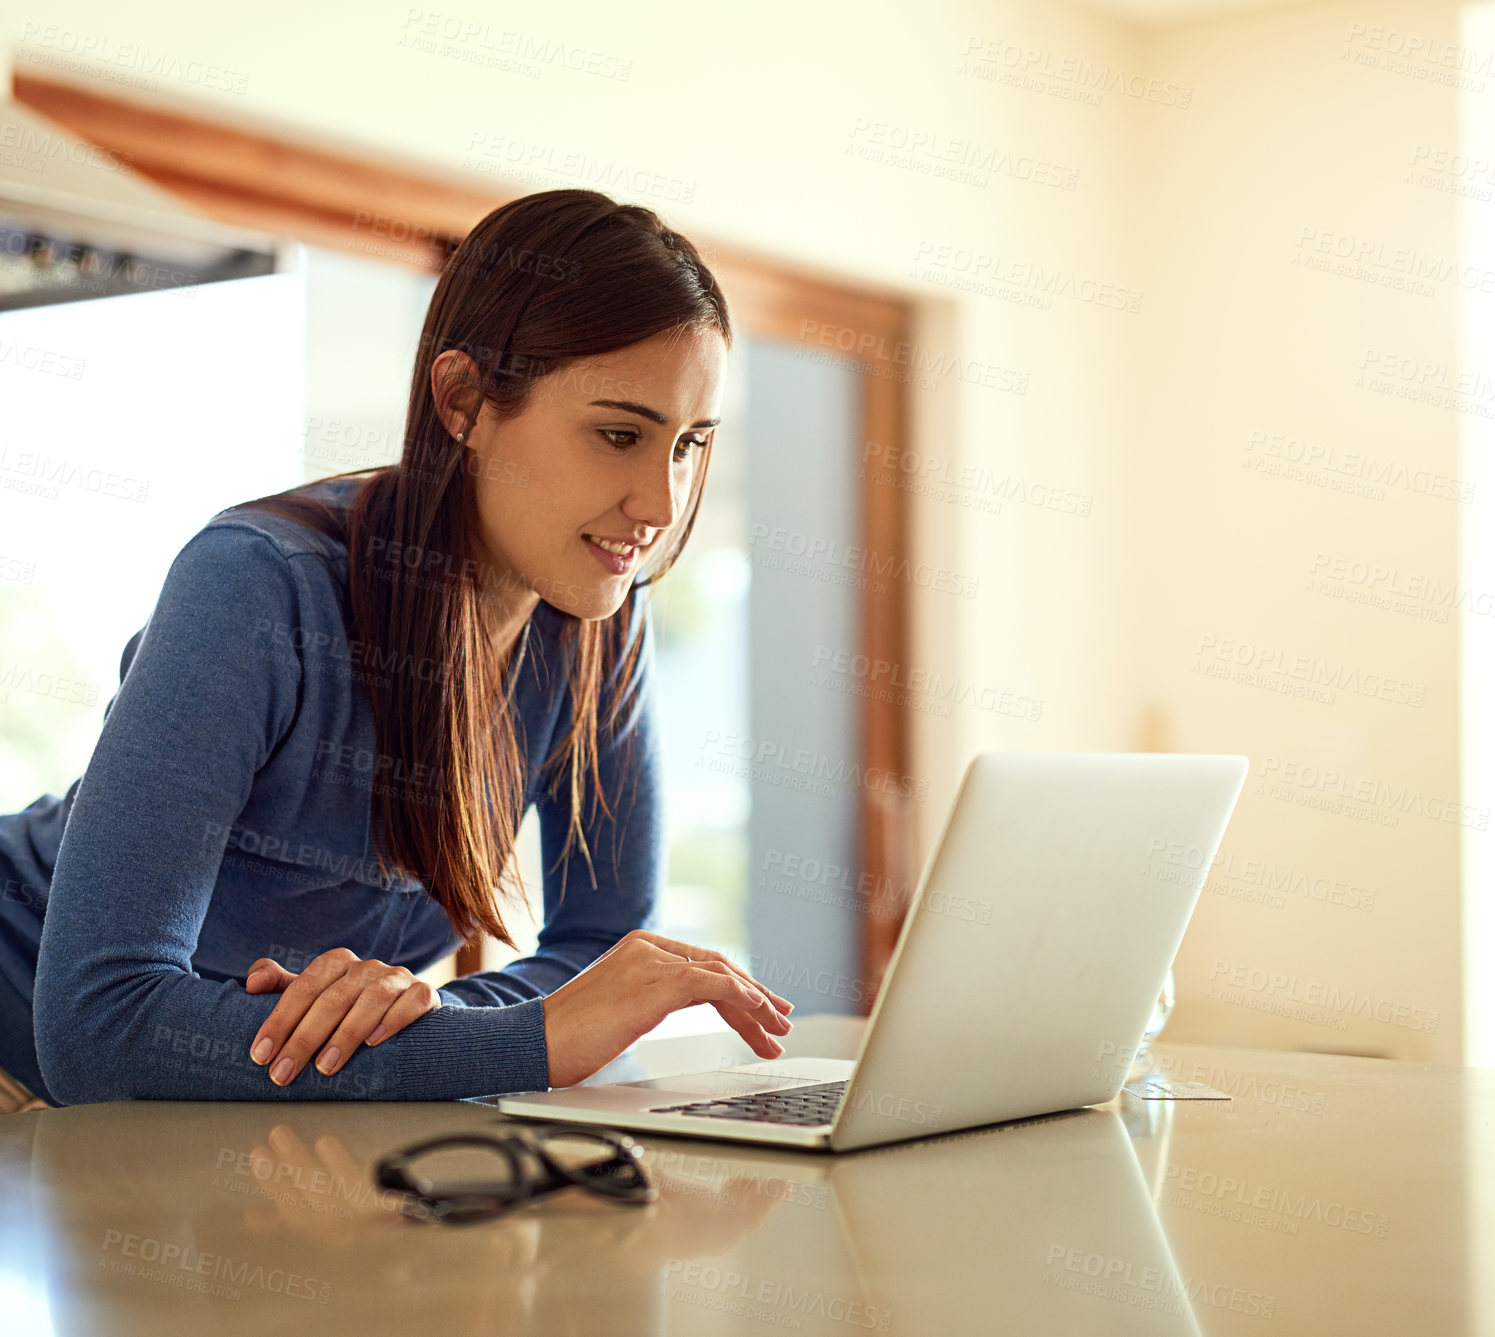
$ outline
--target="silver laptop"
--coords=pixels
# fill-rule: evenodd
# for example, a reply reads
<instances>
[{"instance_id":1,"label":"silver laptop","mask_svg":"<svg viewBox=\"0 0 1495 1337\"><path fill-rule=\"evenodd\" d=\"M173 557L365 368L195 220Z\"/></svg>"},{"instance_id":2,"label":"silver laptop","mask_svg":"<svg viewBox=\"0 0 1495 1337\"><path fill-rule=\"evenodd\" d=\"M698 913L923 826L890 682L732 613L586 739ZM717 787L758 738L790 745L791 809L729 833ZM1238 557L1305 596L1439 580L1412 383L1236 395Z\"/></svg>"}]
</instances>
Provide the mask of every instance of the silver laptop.
<instances>
[{"instance_id":1,"label":"silver laptop","mask_svg":"<svg viewBox=\"0 0 1495 1337\"><path fill-rule=\"evenodd\" d=\"M779 1058L670 1077L583 1085L499 1098L497 1109L515 1117L596 1123L629 1129L843 1151L1102 1103L1118 1095L1250 768L1244 755L983 753L971 760L916 890L855 1059Z\"/></svg>"}]
</instances>

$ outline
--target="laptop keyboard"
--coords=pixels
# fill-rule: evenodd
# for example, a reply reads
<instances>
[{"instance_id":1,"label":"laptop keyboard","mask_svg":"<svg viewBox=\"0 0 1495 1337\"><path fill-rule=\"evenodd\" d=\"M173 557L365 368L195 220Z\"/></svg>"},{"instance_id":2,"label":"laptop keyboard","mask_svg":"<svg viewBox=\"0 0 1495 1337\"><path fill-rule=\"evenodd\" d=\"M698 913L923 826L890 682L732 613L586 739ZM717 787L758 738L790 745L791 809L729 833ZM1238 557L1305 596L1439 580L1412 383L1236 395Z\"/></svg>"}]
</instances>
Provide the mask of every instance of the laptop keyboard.
<instances>
[{"instance_id":1,"label":"laptop keyboard","mask_svg":"<svg viewBox=\"0 0 1495 1337\"><path fill-rule=\"evenodd\" d=\"M831 1123L845 1092L846 1080L750 1094L723 1099L702 1101L653 1109L649 1112L673 1113L800 1126L817 1126Z\"/></svg>"}]
</instances>

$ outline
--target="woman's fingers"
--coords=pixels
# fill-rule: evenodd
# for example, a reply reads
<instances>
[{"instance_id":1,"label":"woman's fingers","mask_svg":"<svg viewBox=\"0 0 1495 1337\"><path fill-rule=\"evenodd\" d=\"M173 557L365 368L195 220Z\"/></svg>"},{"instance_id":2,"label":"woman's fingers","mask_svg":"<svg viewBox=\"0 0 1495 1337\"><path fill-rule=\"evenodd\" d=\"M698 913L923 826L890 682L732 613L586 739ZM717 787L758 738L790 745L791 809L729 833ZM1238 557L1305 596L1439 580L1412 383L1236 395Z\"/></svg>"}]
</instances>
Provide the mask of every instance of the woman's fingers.
<instances>
[{"instance_id":1,"label":"woman's fingers","mask_svg":"<svg viewBox=\"0 0 1495 1337\"><path fill-rule=\"evenodd\" d=\"M292 1080L315 1052L317 1070L326 1076L335 1074L381 1022L396 995L396 986L386 979L373 986L361 988L342 982L325 992L287 1042L283 1052L295 1065L285 1080Z\"/></svg>"},{"instance_id":2,"label":"woman's fingers","mask_svg":"<svg viewBox=\"0 0 1495 1337\"><path fill-rule=\"evenodd\" d=\"M328 986L315 1000L279 1049L270 1067L270 1079L278 1085L286 1085L296 1077L311 1058L333 1035L341 1025L348 1025L362 1037L375 1027L392 999L380 990L365 990L345 977Z\"/></svg>"},{"instance_id":3,"label":"woman's fingers","mask_svg":"<svg viewBox=\"0 0 1495 1337\"><path fill-rule=\"evenodd\" d=\"M250 1054L252 1061L263 1066L275 1060L287 1038L299 1024L323 990L342 977L358 958L347 948L339 948L318 956L284 988L281 997L260 1028L251 1044Z\"/></svg>"},{"instance_id":4,"label":"woman's fingers","mask_svg":"<svg viewBox=\"0 0 1495 1337\"><path fill-rule=\"evenodd\" d=\"M295 974L287 970L271 958L260 958L253 963L247 972L245 988L248 993L254 994L278 991L282 991L297 978Z\"/></svg>"},{"instance_id":5,"label":"woman's fingers","mask_svg":"<svg viewBox=\"0 0 1495 1337\"><path fill-rule=\"evenodd\" d=\"M385 1014L366 1041L372 1045L376 1045L408 1026L430 1011L440 1006L438 990L424 981L413 980Z\"/></svg>"},{"instance_id":6,"label":"woman's fingers","mask_svg":"<svg viewBox=\"0 0 1495 1337\"><path fill-rule=\"evenodd\" d=\"M633 930L570 980L543 998L549 1086L565 1087L589 1077L673 1012L697 1004L711 1004L757 1055L770 1060L783 1052L774 1035L787 1033L790 1027L785 1014L791 1006L716 952L645 930Z\"/></svg>"},{"instance_id":7,"label":"woman's fingers","mask_svg":"<svg viewBox=\"0 0 1495 1337\"><path fill-rule=\"evenodd\" d=\"M768 1034L763 1022L766 1017L773 1017L775 1027L787 1028L788 1024L756 989L724 962L682 963L691 1002L711 1002L726 1022L763 1058L776 1058L783 1052L782 1046Z\"/></svg>"},{"instance_id":8,"label":"woman's fingers","mask_svg":"<svg viewBox=\"0 0 1495 1337\"><path fill-rule=\"evenodd\" d=\"M676 970L692 1002L726 1002L750 1012L765 1005L768 1000L743 978L720 963L713 962L681 961ZM680 1006L691 1005L683 1002Z\"/></svg>"},{"instance_id":9,"label":"woman's fingers","mask_svg":"<svg viewBox=\"0 0 1495 1337\"><path fill-rule=\"evenodd\" d=\"M659 946L688 958L693 962L719 962L726 965L751 983L756 990L772 1001L781 1013L787 1013L793 1010L793 1004L765 986L735 964L721 952L679 941L644 929L639 934Z\"/></svg>"},{"instance_id":10,"label":"woman's fingers","mask_svg":"<svg viewBox=\"0 0 1495 1337\"><path fill-rule=\"evenodd\" d=\"M359 1045L366 1042L376 1044L405 1028L440 1004L435 990L427 983L411 978L390 1001L389 993L402 981L387 980L377 989L366 989L336 1028L326 1046L317 1057L316 1068L325 1075L332 1075L340 1069Z\"/></svg>"},{"instance_id":11,"label":"woman's fingers","mask_svg":"<svg viewBox=\"0 0 1495 1337\"><path fill-rule=\"evenodd\" d=\"M791 1024L782 1008L774 1004L760 1010L755 1014L767 1029L780 1034L787 1034L791 1028ZM758 992L767 998L775 998L745 971L728 959L722 958L721 963L751 985Z\"/></svg>"},{"instance_id":12,"label":"woman's fingers","mask_svg":"<svg viewBox=\"0 0 1495 1337\"><path fill-rule=\"evenodd\" d=\"M725 959L703 962L681 963L680 969L687 970L699 969L729 981L737 986L739 996L724 998L713 997L705 1001L729 1004L741 1009L764 1031L780 1035L788 1034L792 1024L757 986L750 976Z\"/></svg>"},{"instance_id":13,"label":"woman's fingers","mask_svg":"<svg viewBox=\"0 0 1495 1337\"><path fill-rule=\"evenodd\" d=\"M723 1003L716 1003L714 1008L727 1023L749 1046L759 1056L766 1059L779 1058L784 1052L783 1045L766 1032L762 1026L739 1008Z\"/></svg>"},{"instance_id":14,"label":"woman's fingers","mask_svg":"<svg viewBox=\"0 0 1495 1337\"><path fill-rule=\"evenodd\" d=\"M700 968L735 981L741 986L741 997L736 1000L713 997L694 1000L715 1002L724 1019L761 1055L774 1058L784 1051L776 1041L764 1044L769 1034L785 1035L792 1029L787 1014L792 1005L764 986L720 952L700 947L648 931L640 931L639 935L655 946L682 958L679 968L687 971ZM746 1012L745 1025L739 1023L739 1018L722 1009L725 1005Z\"/></svg>"},{"instance_id":15,"label":"woman's fingers","mask_svg":"<svg viewBox=\"0 0 1495 1337\"><path fill-rule=\"evenodd\" d=\"M370 1041L379 1044L440 1004L436 990L403 967L393 967L377 961L354 961L343 974L321 989L277 1049L270 1066L270 1079L278 1085L287 1085L297 1077L315 1053L317 1071L331 1076L342 1068L360 1044Z\"/></svg>"}]
</instances>

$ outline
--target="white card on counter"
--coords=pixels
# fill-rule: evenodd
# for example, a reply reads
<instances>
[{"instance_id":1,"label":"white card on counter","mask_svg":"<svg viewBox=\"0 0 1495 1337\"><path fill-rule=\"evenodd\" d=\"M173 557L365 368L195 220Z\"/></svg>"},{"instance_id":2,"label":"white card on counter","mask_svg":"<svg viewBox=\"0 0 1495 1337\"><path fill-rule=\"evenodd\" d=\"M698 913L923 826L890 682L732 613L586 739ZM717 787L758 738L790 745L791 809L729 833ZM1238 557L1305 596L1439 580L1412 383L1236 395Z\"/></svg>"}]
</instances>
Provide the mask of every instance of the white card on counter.
<instances>
[{"instance_id":1,"label":"white card on counter","mask_svg":"<svg viewBox=\"0 0 1495 1337\"><path fill-rule=\"evenodd\" d=\"M1156 1074L1149 1074L1126 1084L1123 1089L1129 1093L1142 1099L1157 1100L1230 1100L1230 1095L1200 1082L1172 1079Z\"/></svg>"}]
</instances>

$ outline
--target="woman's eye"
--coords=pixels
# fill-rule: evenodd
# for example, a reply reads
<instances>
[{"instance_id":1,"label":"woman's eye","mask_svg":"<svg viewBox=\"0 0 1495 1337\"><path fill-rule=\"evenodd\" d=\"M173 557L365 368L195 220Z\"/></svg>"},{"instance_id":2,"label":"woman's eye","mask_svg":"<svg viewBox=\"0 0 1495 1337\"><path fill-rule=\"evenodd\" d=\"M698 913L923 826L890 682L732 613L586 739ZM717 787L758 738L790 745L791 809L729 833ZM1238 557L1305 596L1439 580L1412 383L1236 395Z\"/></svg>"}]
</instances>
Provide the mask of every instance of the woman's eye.
<instances>
[{"instance_id":1,"label":"woman's eye","mask_svg":"<svg viewBox=\"0 0 1495 1337\"><path fill-rule=\"evenodd\" d=\"M598 429L616 449L622 450L631 446L636 442L640 435L636 429ZM684 462L688 457L692 447L705 448L709 443L709 438L703 437L694 438L682 438L675 448L675 458L677 462ZM618 437L626 438L620 441Z\"/></svg>"}]
</instances>

